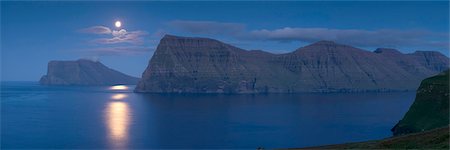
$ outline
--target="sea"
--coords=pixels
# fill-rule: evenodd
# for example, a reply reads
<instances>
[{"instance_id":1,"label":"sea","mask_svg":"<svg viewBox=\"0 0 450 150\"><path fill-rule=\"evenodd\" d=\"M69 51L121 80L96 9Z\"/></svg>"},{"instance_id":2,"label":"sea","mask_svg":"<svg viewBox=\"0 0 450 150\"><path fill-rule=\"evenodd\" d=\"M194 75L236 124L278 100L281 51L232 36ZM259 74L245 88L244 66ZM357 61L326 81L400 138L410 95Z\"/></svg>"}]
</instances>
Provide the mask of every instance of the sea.
<instances>
[{"instance_id":1,"label":"sea","mask_svg":"<svg viewBox=\"0 0 450 150\"><path fill-rule=\"evenodd\" d=\"M133 93L134 85L96 86L43 86L35 82L12 82L1 82L1 149L17 149L21 148L32 149L176 149L216 149L220 148L235 149L278 148L295 148L382 139L392 136L390 129L403 117L414 100L415 92L369 93L325 93L273 94L155 94Z\"/></svg>"}]
</instances>

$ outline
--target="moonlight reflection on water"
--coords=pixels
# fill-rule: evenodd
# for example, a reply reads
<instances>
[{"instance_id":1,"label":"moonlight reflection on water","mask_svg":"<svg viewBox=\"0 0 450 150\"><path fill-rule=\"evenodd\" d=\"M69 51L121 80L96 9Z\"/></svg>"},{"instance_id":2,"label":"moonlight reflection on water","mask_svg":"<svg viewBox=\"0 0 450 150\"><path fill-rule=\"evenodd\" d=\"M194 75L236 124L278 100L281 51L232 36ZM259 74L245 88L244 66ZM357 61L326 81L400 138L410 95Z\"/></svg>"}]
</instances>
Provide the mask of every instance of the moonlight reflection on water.
<instances>
[{"instance_id":1,"label":"moonlight reflection on water","mask_svg":"<svg viewBox=\"0 0 450 150\"><path fill-rule=\"evenodd\" d=\"M118 93L120 94L115 94L111 96L112 99L117 100L121 100L127 97L127 95L126 94Z\"/></svg>"},{"instance_id":2,"label":"moonlight reflection on water","mask_svg":"<svg viewBox=\"0 0 450 150\"><path fill-rule=\"evenodd\" d=\"M80 86L63 87L40 86L35 82L3 82L1 98L1 149L60 149L64 148L73 149L131 149L135 148L150 149L168 149L185 148L192 149L223 148L234 149L241 148L254 149L258 147L270 148L289 147L302 147L377 139L381 139L392 135L390 130L399 118L403 117L414 100L415 92L399 93L378 93L282 94L251 94L229 95L201 94L154 94L132 93L133 85L127 85L129 90L110 90L111 86L93 87Z\"/></svg>"},{"instance_id":3,"label":"moonlight reflection on water","mask_svg":"<svg viewBox=\"0 0 450 150\"><path fill-rule=\"evenodd\" d=\"M129 134L129 125L131 121L131 117L130 109L127 102L120 101L112 101L107 104L105 111L105 121L108 131L108 139L111 147L116 148L126 148L128 144ZM111 100L124 100L129 95L122 93L116 93L111 96ZM109 88L112 90L127 90L129 87L122 85L116 85Z\"/></svg>"},{"instance_id":4,"label":"moonlight reflection on water","mask_svg":"<svg viewBox=\"0 0 450 150\"><path fill-rule=\"evenodd\" d=\"M116 148L122 148L126 147L128 140L128 134L129 124L131 120L130 113L130 111L127 103L114 101L114 102L109 103L107 108L105 112L105 118L106 124L108 128L108 138L112 147Z\"/></svg>"},{"instance_id":5,"label":"moonlight reflection on water","mask_svg":"<svg viewBox=\"0 0 450 150\"><path fill-rule=\"evenodd\" d=\"M122 85L116 85L112 86L108 89L113 90L127 90L128 88L128 86Z\"/></svg>"}]
</instances>

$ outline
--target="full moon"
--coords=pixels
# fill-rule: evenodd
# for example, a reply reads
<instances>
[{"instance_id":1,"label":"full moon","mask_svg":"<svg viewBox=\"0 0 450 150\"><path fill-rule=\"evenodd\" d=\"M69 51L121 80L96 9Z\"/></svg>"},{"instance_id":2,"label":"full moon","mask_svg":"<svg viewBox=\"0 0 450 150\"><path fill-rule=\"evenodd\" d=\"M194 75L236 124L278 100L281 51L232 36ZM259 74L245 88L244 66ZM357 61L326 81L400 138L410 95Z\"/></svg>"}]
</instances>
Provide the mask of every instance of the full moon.
<instances>
[{"instance_id":1,"label":"full moon","mask_svg":"<svg viewBox=\"0 0 450 150\"><path fill-rule=\"evenodd\" d=\"M121 22L120 21L116 21L115 24L115 25L117 28L121 27Z\"/></svg>"}]
</instances>

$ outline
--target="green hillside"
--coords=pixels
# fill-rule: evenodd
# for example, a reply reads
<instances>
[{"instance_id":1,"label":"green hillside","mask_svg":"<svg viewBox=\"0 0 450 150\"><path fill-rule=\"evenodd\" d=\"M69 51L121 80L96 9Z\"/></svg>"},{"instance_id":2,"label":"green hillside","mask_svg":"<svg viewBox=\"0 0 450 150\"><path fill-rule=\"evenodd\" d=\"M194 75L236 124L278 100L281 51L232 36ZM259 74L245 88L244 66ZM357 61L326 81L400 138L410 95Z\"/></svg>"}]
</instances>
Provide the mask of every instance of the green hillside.
<instances>
[{"instance_id":1,"label":"green hillside","mask_svg":"<svg viewBox=\"0 0 450 150\"><path fill-rule=\"evenodd\" d=\"M304 149L449 149L449 126L441 128L435 129L428 131L393 137L381 140L376 140L364 142L330 145L315 147L301 148Z\"/></svg>"},{"instance_id":2,"label":"green hillside","mask_svg":"<svg viewBox=\"0 0 450 150\"><path fill-rule=\"evenodd\" d=\"M424 131L449 125L449 72L448 70L438 75L433 77L423 80L417 92L415 101L403 118L392 130L394 135L399 135L418 132Z\"/></svg>"},{"instance_id":3,"label":"green hillside","mask_svg":"<svg viewBox=\"0 0 450 150\"><path fill-rule=\"evenodd\" d=\"M449 103L450 99L449 94L449 70L445 71L438 75L428 78L422 81L420 86L417 91L416 99L402 120L397 123L392 130L394 137L381 140L376 140L364 142L342 144L313 147L303 148L306 149L449 149Z\"/></svg>"}]
</instances>

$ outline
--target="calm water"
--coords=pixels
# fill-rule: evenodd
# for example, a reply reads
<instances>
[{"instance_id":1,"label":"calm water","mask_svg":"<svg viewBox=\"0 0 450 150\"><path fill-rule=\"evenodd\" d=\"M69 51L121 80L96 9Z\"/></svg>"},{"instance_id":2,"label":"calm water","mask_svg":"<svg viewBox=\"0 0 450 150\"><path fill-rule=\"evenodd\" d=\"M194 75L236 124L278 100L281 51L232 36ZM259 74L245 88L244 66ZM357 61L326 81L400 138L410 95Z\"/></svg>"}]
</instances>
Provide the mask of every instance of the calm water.
<instances>
[{"instance_id":1,"label":"calm water","mask_svg":"<svg viewBox=\"0 0 450 150\"><path fill-rule=\"evenodd\" d=\"M34 82L3 82L1 94L1 148L8 148L187 148L255 148L259 147L270 148L300 147L377 139L391 136L390 128L402 117L414 100L415 93L393 93L327 94L279 94L257 95L225 95L205 94L201 95L159 94L142 94L132 93L132 86L125 90L121 87L55 87L41 86Z\"/></svg>"}]
</instances>

